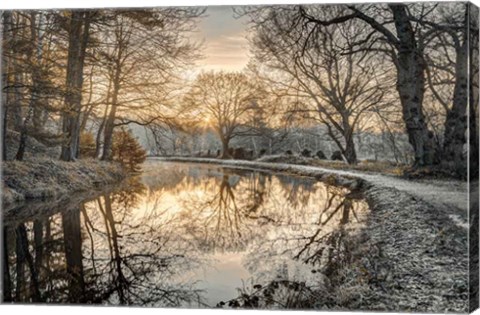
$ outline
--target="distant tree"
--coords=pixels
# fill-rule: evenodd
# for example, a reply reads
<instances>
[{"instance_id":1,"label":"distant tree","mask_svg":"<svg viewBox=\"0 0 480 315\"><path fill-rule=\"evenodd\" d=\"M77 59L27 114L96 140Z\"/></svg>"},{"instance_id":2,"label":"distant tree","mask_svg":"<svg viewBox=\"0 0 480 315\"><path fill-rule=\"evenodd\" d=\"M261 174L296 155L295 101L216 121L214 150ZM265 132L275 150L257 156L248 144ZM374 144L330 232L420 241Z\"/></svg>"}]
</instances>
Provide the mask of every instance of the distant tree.
<instances>
[{"instance_id":1,"label":"distant tree","mask_svg":"<svg viewBox=\"0 0 480 315\"><path fill-rule=\"evenodd\" d=\"M213 72L209 72L200 74L193 85L192 89L188 92L185 98L185 104L188 108L189 116L198 124L211 124L221 141L222 145L222 158L230 158L229 149L229 144L232 139L241 135L246 135L252 132L254 128L248 124L251 116L249 112L255 111L258 107L257 104L262 97L263 92L261 88L249 79L246 75L239 73Z\"/></svg>"},{"instance_id":2,"label":"distant tree","mask_svg":"<svg viewBox=\"0 0 480 315\"><path fill-rule=\"evenodd\" d=\"M125 129L125 128L121 128L113 134L112 159L121 163L125 167L132 172L136 172L140 171L140 164L144 162L146 158L146 152L135 137L132 135L131 131Z\"/></svg>"}]
</instances>

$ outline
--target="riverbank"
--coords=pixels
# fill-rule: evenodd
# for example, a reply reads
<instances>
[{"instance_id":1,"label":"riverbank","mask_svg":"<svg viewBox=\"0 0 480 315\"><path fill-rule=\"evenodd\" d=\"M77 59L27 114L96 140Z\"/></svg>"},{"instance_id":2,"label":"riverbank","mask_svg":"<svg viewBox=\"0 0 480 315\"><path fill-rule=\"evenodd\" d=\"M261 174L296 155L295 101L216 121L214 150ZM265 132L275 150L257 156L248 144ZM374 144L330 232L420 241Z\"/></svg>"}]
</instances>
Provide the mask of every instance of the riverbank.
<instances>
[{"instance_id":1,"label":"riverbank","mask_svg":"<svg viewBox=\"0 0 480 315\"><path fill-rule=\"evenodd\" d=\"M157 158L160 160L182 162L217 164L223 167L285 173L295 175L312 177L325 182L361 192L372 210L360 237L352 240L354 250L351 254L351 260L341 267L336 278L330 280L336 283L328 295L328 301L312 301L315 307L323 309L328 308L338 310L354 309L359 310L434 312L468 312L468 229L451 218L452 210L447 207L440 207L412 194L403 186L397 189L392 181L386 183L375 177L367 177L352 172L326 169L317 167L266 162L188 158ZM417 191L423 184L411 182L417 185ZM429 192L439 195L442 193L434 190ZM424 189L429 190L432 186L425 185Z\"/></svg>"},{"instance_id":2,"label":"riverbank","mask_svg":"<svg viewBox=\"0 0 480 315\"><path fill-rule=\"evenodd\" d=\"M81 192L96 189L103 186L116 183L126 178L127 173L119 164L91 159L83 159L73 162L66 162L48 158L35 158L22 161L7 161L2 163L3 173L2 200L4 206L17 202L32 199L54 199L64 195L76 192Z\"/></svg>"}]
</instances>

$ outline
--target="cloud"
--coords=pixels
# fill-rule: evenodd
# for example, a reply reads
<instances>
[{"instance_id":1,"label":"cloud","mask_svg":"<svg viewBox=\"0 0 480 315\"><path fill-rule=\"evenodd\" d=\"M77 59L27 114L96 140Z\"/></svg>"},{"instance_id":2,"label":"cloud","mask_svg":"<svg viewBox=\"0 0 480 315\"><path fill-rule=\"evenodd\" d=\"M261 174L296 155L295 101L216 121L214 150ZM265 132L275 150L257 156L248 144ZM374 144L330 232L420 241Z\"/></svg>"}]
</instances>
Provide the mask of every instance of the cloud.
<instances>
[{"instance_id":1,"label":"cloud","mask_svg":"<svg viewBox=\"0 0 480 315\"><path fill-rule=\"evenodd\" d=\"M204 57L197 65L203 69L210 70L240 71L248 64L249 55L248 41L246 38L247 31L243 20L233 18L233 12L231 7L208 7L207 16L202 22L199 27L199 31L198 35L204 40L204 49L203 53Z\"/></svg>"}]
</instances>

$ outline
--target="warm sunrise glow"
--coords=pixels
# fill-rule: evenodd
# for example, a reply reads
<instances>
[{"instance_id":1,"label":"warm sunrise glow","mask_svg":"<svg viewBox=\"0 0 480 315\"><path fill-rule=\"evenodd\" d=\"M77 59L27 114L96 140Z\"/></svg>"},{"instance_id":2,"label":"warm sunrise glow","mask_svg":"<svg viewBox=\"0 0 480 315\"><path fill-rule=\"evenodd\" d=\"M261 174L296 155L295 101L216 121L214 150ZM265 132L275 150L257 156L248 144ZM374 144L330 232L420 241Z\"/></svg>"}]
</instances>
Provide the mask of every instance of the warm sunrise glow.
<instances>
[{"instance_id":1,"label":"warm sunrise glow","mask_svg":"<svg viewBox=\"0 0 480 315\"><path fill-rule=\"evenodd\" d=\"M212 121L211 117L207 116L206 116L203 121L203 125L206 127L207 127L211 126L212 122Z\"/></svg>"},{"instance_id":2,"label":"warm sunrise glow","mask_svg":"<svg viewBox=\"0 0 480 315\"><path fill-rule=\"evenodd\" d=\"M247 65L249 56L248 53L249 50L248 45L246 23L245 19L238 19L234 17L233 7L229 6L214 6L207 9L206 16L198 25L198 37L204 41L205 50L203 51L204 58L198 62L197 70L207 70L240 71Z\"/></svg>"}]
</instances>

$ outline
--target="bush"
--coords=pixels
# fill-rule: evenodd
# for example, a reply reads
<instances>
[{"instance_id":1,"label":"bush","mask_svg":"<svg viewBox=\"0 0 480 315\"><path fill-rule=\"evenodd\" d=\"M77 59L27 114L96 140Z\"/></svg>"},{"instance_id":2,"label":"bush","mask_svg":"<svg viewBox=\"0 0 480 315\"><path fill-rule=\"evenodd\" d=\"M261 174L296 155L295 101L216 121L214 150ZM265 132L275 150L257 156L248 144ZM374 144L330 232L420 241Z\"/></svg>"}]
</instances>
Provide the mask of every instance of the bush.
<instances>
[{"instance_id":1,"label":"bush","mask_svg":"<svg viewBox=\"0 0 480 315\"><path fill-rule=\"evenodd\" d=\"M247 159L248 153L247 155L247 150L242 147L238 147L240 148L235 148L233 151L233 158L236 159L240 159L244 160Z\"/></svg>"},{"instance_id":2,"label":"bush","mask_svg":"<svg viewBox=\"0 0 480 315\"><path fill-rule=\"evenodd\" d=\"M341 152L339 151L334 151L331 157L331 160L342 161L343 161L343 157Z\"/></svg>"},{"instance_id":3,"label":"bush","mask_svg":"<svg viewBox=\"0 0 480 315\"><path fill-rule=\"evenodd\" d=\"M95 158L96 146L94 135L90 132L82 132L80 136L79 153L79 157L82 158Z\"/></svg>"},{"instance_id":4,"label":"bush","mask_svg":"<svg viewBox=\"0 0 480 315\"><path fill-rule=\"evenodd\" d=\"M316 156L320 159L327 159L327 158L323 151L320 150L316 152Z\"/></svg>"},{"instance_id":5,"label":"bush","mask_svg":"<svg viewBox=\"0 0 480 315\"><path fill-rule=\"evenodd\" d=\"M144 162L146 158L146 152L139 143L129 130L122 129L114 133L113 138L112 153L112 157L114 161L118 161L126 168L131 171L136 172L140 171L140 164Z\"/></svg>"},{"instance_id":6,"label":"bush","mask_svg":"<svg viewBox=\"0 0 480 315\"><path fill-rule=\"evenodd\" d=\"M306 157L310 157L311 155L311 151L308 149L303 149L301 152L301 156Z\"/></svg>"}]
</instances>

